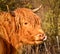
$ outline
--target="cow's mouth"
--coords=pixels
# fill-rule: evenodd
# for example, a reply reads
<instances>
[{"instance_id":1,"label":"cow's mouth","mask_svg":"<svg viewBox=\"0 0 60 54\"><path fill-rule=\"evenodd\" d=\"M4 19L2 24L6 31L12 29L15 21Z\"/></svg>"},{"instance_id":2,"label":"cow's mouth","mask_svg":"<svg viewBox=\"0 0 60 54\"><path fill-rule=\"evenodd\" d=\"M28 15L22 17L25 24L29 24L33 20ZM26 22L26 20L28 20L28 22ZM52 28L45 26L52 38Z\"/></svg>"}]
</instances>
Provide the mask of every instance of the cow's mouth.
<instances>
[{"instance_id":1,"label":"cow's mouth","mask_svg":"<svg viewBox=\"0 0 60 54\"><path fill-rule=\"evenodd\" d=\"M39 34L35 36L35 38L34 42L37 44L41 43L46 40L47 40L47 36L40 36L42 37L38 36L41 34Z\"/></svg>"}]
</instances>

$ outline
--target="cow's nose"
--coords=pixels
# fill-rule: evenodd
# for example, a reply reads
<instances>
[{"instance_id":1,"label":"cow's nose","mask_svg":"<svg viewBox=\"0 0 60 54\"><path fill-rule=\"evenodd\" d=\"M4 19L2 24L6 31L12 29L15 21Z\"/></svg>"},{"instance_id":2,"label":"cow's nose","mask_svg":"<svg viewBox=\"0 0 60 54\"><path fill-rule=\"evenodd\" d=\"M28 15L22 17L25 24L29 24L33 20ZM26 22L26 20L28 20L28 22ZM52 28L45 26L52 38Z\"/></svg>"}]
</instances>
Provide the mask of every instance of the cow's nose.
<instances>
[{"instance_id":1,"label":"cow's nose","mask_svg":"<svg viewBox=\"0 0 60 54\"><path fill-rule=\"evenodd\" d=\"M37 34L37 38L39 36L40 37L44 37L46 35L44 34Z\"/></svg>"},{"instance_id":2,"label":"cow's nose","mask_svg":"<svg viewBox=\"0 0 60 54\"><path fill-rule=\"evenodd\" d=\"M43 34L39 34L40 37L43 37L45 35Z\"/></svg>"},{"instance_id":3,"label":"cow's nose","mask_svg":"<svg viewBox=\"0 0 60 54\"><path fill-rule=\"evenodd\" d=\"M47 38L48 37L44 34L40 34L39 36L41 37L44 42Z\"/></svg>"},{"instance_id":4,"label":"cow's nose","mask_svg":"<svg viewBox=\"0 0 60 54\"><path fill-rule=\"evenodd\" d=\"M38 34L35 36L35 40L40 40L45 41L47 38L48 37L44 34Z\"/></svg>"},{"instance_id":5,"label":"cow's nose","mask_svg":"<svg viewBox=\"0 0 60 54\"><path fill-rule=\"evenodd\" d=\"M43 35L42 34L38 34L36 35L35 36L35 40L40 40L44 39Z\"/></svg>"}]
</instances>

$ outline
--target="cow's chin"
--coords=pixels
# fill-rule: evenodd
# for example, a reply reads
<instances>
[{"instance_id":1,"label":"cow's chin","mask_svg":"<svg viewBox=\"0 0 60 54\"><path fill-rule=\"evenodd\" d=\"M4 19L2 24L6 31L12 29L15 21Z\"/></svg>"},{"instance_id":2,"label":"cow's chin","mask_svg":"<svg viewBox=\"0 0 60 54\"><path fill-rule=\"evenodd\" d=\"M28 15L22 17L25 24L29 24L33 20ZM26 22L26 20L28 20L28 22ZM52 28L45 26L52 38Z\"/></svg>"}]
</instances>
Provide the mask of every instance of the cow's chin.
<instances>
[{"instance_id":1,"label":"cow's chin","mask_svg":"<svg viewBox=\"0 0 60 54\"><path fill-rule=\"evenodd\" d=\"M21 42L14 47L17 49L21 48L21 46L26 45L24 46L29 45L31 45L29 46L41 44L44 42L42 41L29 41L27 42L21 43Z\"/></svg>"}]
</instances>

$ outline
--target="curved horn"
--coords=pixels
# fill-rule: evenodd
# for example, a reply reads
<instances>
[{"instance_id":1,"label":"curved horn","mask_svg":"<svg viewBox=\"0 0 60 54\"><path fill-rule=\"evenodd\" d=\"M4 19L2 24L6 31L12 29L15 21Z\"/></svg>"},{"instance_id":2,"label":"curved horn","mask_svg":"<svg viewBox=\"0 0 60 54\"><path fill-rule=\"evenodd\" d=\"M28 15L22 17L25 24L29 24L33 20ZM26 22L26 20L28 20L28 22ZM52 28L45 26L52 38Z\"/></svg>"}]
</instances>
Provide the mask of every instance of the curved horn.
<instances>
[{"instance_id":1,"label":"curved horn","mask_svg":"<svg viewBox=\"0 0 60 54\"><path fill-rule=\"evenodd\" d=\"M41 4L38 8L31 10L34 12L38 11L42 6Z\"/></svg>"}]
</instances>

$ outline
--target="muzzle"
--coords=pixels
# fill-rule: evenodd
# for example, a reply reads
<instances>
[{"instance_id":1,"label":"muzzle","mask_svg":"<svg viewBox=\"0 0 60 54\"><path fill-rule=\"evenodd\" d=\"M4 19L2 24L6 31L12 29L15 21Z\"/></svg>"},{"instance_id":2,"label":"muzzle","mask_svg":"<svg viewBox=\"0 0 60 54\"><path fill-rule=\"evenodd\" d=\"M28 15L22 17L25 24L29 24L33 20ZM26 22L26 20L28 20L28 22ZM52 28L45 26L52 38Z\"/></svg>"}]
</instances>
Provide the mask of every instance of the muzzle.
<instances>
[{"instance_id":1,"label":"muzzle","mask_svg":"<svg viewBox=\"0 0 60 54\"><path fill-rule=\"evenodd\" d=\"M45 41L47 38L48 37L44 34L38 34L33 37L35 37L35 41Z\"/></svg>"}]
</instances>

